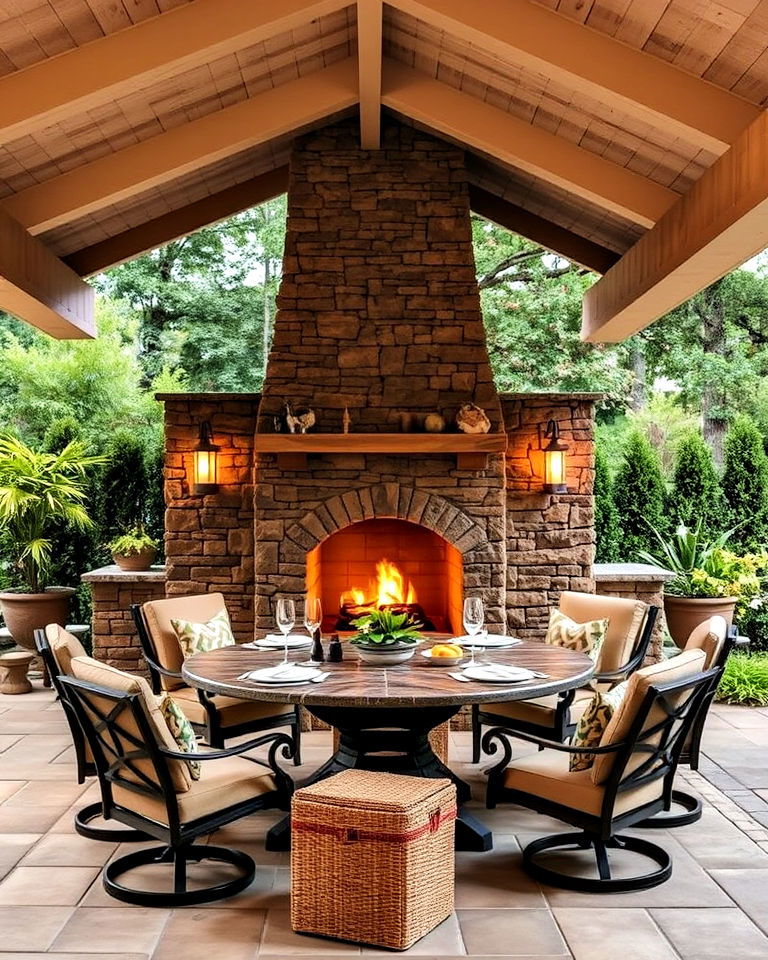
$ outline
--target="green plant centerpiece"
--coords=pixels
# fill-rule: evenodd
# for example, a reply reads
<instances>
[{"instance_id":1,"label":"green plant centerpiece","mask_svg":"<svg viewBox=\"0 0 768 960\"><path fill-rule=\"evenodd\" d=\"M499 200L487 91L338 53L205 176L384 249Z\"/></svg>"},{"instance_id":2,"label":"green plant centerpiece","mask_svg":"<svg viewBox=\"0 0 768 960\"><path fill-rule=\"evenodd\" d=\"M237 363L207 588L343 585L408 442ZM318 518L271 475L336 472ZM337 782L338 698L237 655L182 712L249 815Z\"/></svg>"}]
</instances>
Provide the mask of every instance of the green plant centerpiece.
<instances>
[{"instance_id":1,"label":"green plant centerpiece","mask_svg":"<svg viewBox=\"0 0 768 960\"><path fill-rule=\"evenodd\" d=\"M108 545L114 561L122 570L131 571L149 570L156 557L158 545L157 541L148 535L141 526L136 526L113 539Z\"/></svg>"},{"instance_id":2,"label":"green plant centerpiece","mask_svg":"<svg viewBox=\"0 0 768 960\"><path fill-rule=\"evenodd\" d=\"M365 662L385 666L404 662L414 656L416 645L423 639L418 629L420 624L412 619L408 613L399 613L386 609L380 609L353 620L352 625L356 628L356 632L350 639L350 643L356 647L361 660Z\"/></svg>"},{"instance_id":3,"label":"green plant centerpiece","mask_svg":"<svg viewBox=\"0 0 768 960\"><path fill-rule=\"evenodd\" d=\"M53 535L56 530L67 529L85 530L92 525L85 504L89 468L103 462L103 458L87 455L84 447L78 442L69 443L58 453L38 452L11 436L0 436L0 535L4 552L8 558L10 578L15 588L0 593L0 606L7 626L17 644L34 650L34 630L50 623L66 623L69 601L75 590L68 587L55 587L48 584L52 563Z\"/></svg>"},{"instance_id":4,"label":"green plant centerpiece","mask_svg":"<svg viewBox=\"0 0 768 960\"><path fill-rule=\"evenodd\" d=\"M727 544L734 531L730 530L711 540L703 538L700 522L694 530L680 524L673 535L666 537L652 527L660 549L654 553L643 551L639 555L645 561L670 570L675 576L665 584L664 607L669 633L678 645L683 647L693 629L706 619L716 615L724 616L729 623L733 622L735 610L752 606L759 601L765 589L766 576L768 572L768 554L738 554L726 548Z\"/></svg>"}]
</instances>

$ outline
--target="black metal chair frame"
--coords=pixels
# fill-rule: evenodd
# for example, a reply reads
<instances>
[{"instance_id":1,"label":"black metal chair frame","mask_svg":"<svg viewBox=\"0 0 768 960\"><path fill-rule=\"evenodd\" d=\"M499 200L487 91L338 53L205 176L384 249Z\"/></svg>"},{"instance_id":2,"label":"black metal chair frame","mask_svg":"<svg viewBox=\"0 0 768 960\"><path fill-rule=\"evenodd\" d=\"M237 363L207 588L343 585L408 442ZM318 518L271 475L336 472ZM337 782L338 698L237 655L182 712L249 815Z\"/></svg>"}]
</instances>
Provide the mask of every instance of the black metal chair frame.
<instances>
[{"instance_id":1,"label":"black metal chair frame","mask_svg":"<svg viewBox=\"0 0 768 960\"><path fill-rule=\"evenodd\" d=\"M502 726L510 730L515 730L523 734L536 736L549 740L566 741L575 731L577 724L570 719L570 708L573 703L576 691L572 689L559 694L551 725L513 719L493 712L492 708L486 708L479 704L472 705L472 735L473 763L480 763L483 741L482 726ZM624 680L639 668L645 659L657 617L660 611L657 606L649 605L643 625L637 637L629 660L615 671L597 673L592 677L593 682L614 683Z\"/></svg>"},{"instance_id":2,"label":"black metal chair frame","mask_svg":"<svg viewBox=\"0 0 768 960\"><path fill-rule=\"evenodd\" d=\"M80 785L88 779L97 776L96 765L87 758L86 749L86 738L73 708L61 685L60 669L54 653L50 646L44 629L35 629L34 634L35 643L55 692L62 706L72 737L76 761L77 781ZM112 842L136 842L151 839L146 833L136 830L94 826L91 822L103 816L103 801L89 804L77 811L74 817L74 826L77 833L90 839Z\"/></svg>"},{"instance_id":3,"label":"black metal chair frame","mask_svg":"<svg viewBox=\"0 0 768 960\"><path fill-rule=\"evenodd\" d=\"M722 667L717 667L682 680L651 686L624 740L604 747L576 747L499 727L489 730L483 737L483 749L492 755L501 747L504 756L489 770L486 803L492 809L501 801L516 803L575 826L580 832L553 835L534 841L523 849L523 867L535 879L548 885L586 892L622 892L648 889L666 881L672 873L671 857L664 849L643 839L618 834L620 830L634 826L669 806L674 777L681 752L705 699L722 674ZM611 772L605 784L600 815L590 814L539 796L504 786L504 773L513 756L509 736L517 737L545 748L568 753L615 754ZM546 867L537 861L538 855L548 850L590 849L594 850L599 878L580 877ZM612 878L608 852L612 848L626 849L654 861L656 869L639 876ZM628 790L639 788L663 778L662 793L657 800L617 816L613 812L618 796ZM644 730L645 725L654 706L662 707L663 718ZM645 760L627 774L626 767L631 757L638 753L648 754ZM672 696L684 694L679 703L673 705Z\"/></svg>"},{"instance_id":4,"label":"black metal chair frame","mask_svg":"<svg viewBox=\"0 0 768 960\"><path fill-rule=\"evenodd\" d=\"M282 713L226 726L222 724L220 713L215 702L215 695L211 695L197 688L196 693L206 713L207 724L191 723L197 733L201 734L210 746L218 748L224 747L226 740L263 730L286 726L290 727L295 745L294 762L297 766L301 764L301 713L298 704ZM131 610L138 634L143 657L149 670L152 689L155 694L167 693L173 697L173 690L165 690L161 681L161 677L177 680L186 686L187 683L180 672L169 670L160 664L156 649L141 604L133 604Z\"/></svg>"},{"instance_id":5,"label":"black metal chair frame","mask_svg":"<svg viewBox=\"0 0 768 960\"><path fill-rule=\"evenodd\" d=\"M209 902L234 895L247 887L255 877L255 863L247 854L230 848L194 843L196 839L254 812L267 809L289 809L293 781L277 764L278 750L286 760L294 755L294 740L285 733L274 732L231 748L195 753L194 760L205 762L239 755L269 745L267 761L248 756L242 758L269 770L275 778L276 789L229 806L190 822L181 822L168 760L188 761L191 754L165 749L158 744L138 694L121 692L68 677L61 677L61 684L91 747L102 788L105 815L161 841L162 846L136 851L111 861L103 870L103 884L106 892L118 900L144 906L186 906ZM173 892L161 893L129 887L119 879L127 872L139 866L173 863ZM187 886L187 863L213 860L233 866L239 871L235 878L211 886L190 890ZM112 793L115 784L138 795L154 798L166 805L167 823L158 822L116 802ZM139 732L138 737L120 723L124 714L129 714ZM88 697L98 697L111 703L112 707L105 713ZM154 777L148 776L136 763L150 761Z\"/></svg>"}]
</instances>

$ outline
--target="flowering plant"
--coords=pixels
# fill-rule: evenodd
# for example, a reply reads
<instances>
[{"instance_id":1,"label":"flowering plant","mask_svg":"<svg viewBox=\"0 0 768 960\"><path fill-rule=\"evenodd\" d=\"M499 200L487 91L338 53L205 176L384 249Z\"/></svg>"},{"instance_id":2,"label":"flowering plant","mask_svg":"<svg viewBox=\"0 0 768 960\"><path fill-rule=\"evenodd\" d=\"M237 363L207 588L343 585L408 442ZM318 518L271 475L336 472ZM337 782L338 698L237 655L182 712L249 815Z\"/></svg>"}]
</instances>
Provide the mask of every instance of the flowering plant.
<instances>
[{"instance_id":1,"label":"flowering plant","mask_svg":"<svg viewBox=\"0 0 768 960\"><path fill-rule=\"evenodd\" d=\"M387 646L399 643L412 644L419 642L421 636L417 629L420 624L413 622L407 613L398 614L386 609L376 611L351 621L357 632L350 640L351 643L361 645L376 645Z\"/></svg>"}]
</instances>

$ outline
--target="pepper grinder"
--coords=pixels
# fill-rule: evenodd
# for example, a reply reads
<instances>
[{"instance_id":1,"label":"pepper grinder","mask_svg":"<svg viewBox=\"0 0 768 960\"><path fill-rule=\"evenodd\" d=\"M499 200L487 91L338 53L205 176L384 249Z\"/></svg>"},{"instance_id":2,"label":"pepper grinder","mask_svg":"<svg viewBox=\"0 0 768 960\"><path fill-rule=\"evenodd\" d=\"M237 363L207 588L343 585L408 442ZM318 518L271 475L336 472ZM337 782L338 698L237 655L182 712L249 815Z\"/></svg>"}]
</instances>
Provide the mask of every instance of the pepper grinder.
<instances>
[{"instance_id":1,"label":"pepper grinder","mask_svg":"<svg viewBox=\"0 0 768 960\"><path fill-rule=\"evenodd\" d=\"M322 642L321 631L319 627L313 632L313 639L310 658L313 663L323 663L325 659L324 650Z\"/></svg>"},{"instance_id":2,"label":"pepper grinder","mask_svg":"<svg viewBox=\"0 0 768 960\"><path fill-rule=\"evenodd\" d=\"M340 638L338 633L333 633L330 641L328 658L330 662L341 662L343 659L343 652Z\"/></svg>"}]
</instances>

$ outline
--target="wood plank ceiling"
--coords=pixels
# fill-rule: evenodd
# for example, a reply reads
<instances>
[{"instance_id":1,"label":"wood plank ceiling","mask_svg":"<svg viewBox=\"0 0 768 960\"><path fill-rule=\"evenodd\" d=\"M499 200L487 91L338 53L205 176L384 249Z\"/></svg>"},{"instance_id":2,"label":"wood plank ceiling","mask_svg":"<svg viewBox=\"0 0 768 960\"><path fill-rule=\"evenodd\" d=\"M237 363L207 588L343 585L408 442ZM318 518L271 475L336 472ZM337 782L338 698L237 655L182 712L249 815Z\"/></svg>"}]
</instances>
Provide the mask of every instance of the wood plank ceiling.
<instances>
[{"instance_id":1,"label":"wood plank ceiling","mask_svg":"<svg viewBox=\"0 0 768 960\"><path fill-rule=\"evenodd\" d=\"M376 149L382 110L466 148L473 205L480 213L604 275L584 299L584 337L595 340L622 340L768 244L768 140L762 131L768 95L768 0L390 0L282 0L278 3L225 0L18 0L0 6L0 305L56 336L93 336L92 294L79 279L284 191L290 142L297 134L359 110L363 146Z\"/></svg>"}]
</instances>

